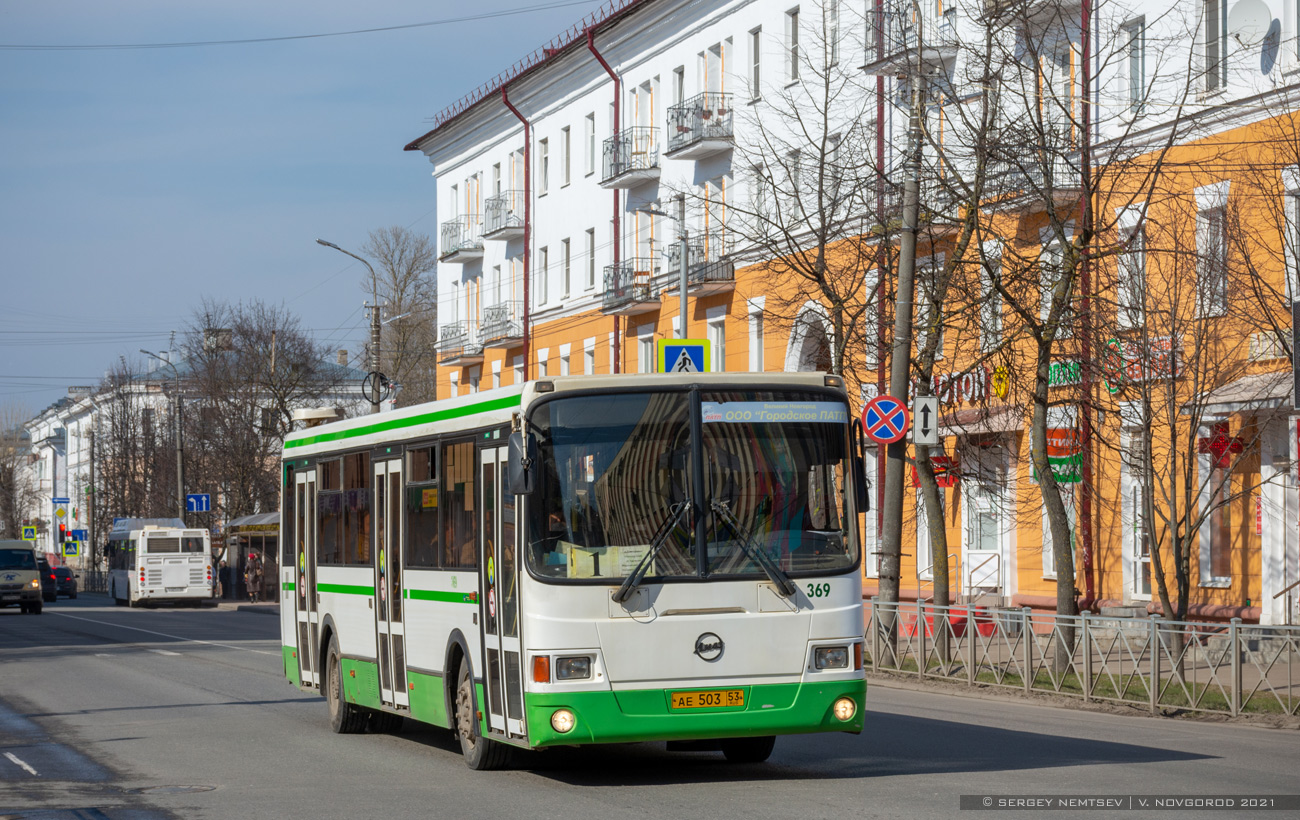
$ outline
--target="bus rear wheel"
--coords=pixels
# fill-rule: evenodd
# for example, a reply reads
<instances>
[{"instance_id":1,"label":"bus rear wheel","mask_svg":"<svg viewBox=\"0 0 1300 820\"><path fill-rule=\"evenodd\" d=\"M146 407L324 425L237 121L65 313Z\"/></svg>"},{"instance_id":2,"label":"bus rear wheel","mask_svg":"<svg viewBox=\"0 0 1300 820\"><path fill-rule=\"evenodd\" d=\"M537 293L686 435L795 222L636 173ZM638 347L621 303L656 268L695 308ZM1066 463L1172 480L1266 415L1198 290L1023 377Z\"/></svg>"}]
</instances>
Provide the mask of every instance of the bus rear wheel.
<instances>
[{"instance_id":1,"label":"bus rear wheel","mask_svg":"<svg viewBox=\"0 0 1300 820\"><path fill-rule=\"evenodd\" d=\"M336 638L332 636L327 654L326 667L326 696L329 710L331 727L335 733L346 734L363 732L368 722L368 716L364 710L346 701L343 691L341 665L341 657Z\"/></svg>"},{"instance_id":2,"label":"bus rear wheel","mask_svg":"<svg viewBox=\"0 0 1300 820\"><path fill-rule=\"evenodd\" d=\"M455 717L454 724L466 764L469 768L480 771L498 769L506 764L509 752L507 747L489 738L484 738L479 731L472 681L467 663L462 663L460 667L455 702Z\"/></svg>"},{"instance_id":3,"label":"bus rear wheel","mask_svg":"<svg viewBox=\"0 0 1300 820\"><path fill-rule=\"evenodd\" d=\"M766 761L774 750L776 736L763 736L761 737L735 738L723 740L720 745L725 757L729 763L760 763Z\"/></svg>"}]
</instances>

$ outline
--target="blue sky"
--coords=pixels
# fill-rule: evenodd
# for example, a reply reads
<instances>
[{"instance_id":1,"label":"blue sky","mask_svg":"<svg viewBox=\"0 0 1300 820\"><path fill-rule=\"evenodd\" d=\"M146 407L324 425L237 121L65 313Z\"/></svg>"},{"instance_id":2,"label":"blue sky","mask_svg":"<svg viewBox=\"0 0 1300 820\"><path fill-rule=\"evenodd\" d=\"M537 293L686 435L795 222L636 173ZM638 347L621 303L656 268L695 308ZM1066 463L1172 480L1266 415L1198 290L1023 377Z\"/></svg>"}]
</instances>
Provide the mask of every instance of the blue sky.
<instances>
[{"instance_id":1,"label":"blue sky","mask_svg":"<svg viewBox=\"0 0 1300 820\"><path fill-rule=\"evenodd\" d=\"M251 297L284 304L330 346L358 351L365 337L361 264L314 243L319 236L357 253L371 230L398 224L436 238L432 165L403 145L428 130L433 115L598 7L594 1L554 8L556 0L488 0L475 4L386 0L364 4L317 0L233 0L199 5L160 0L43 0L37 3L2 0L0 9L0 114L0 317L0 405L18 404L33 413L65 394L68 386L96 383L120 355L138 364L139 349L166 350L170 331L182 329L204 295L234 301ZM14 50L11 46L152 44L297 36L422 23L497 11L533 8L498 18L367 34L235 45L111 50Z\"/></svg>"}]
</instances>

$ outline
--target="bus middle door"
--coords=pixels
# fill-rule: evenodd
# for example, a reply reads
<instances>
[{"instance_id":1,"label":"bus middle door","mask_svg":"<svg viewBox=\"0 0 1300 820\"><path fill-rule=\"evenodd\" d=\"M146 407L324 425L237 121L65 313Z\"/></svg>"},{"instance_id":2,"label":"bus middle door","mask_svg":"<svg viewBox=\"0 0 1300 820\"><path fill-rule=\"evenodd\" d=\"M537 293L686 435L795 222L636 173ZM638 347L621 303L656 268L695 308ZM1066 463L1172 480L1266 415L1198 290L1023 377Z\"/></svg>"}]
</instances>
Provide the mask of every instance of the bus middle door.
<instances>
[{"instance_id":1,"label":"bus middle door","mask_svg":"<svg viewBox=\"0 0 1300 820\"><path fill-rule=\"evenodd\" d=\"M480 451L481 489L479 531L480 566L483 582L482 614L484 649L484 669L489 731L495 735L518 739L526 738L522 704L523 699L516 535L516 497L508 492L505 480L507 449L503 447L490 447Z\"/></svg>"},{"instance_id":2,"label":"bus middle door","mask_svg":"<svg viewBox=\"0 0 1300 820\"><path fill-rule=\"evenodd\" d=\"M407 708L409 704L405 665L403 588L401 578L404 515L402 511L402 458L374 461L374 475L376 522L376 547L374 551L376 618L381 702L386 705Z\"/></svg>"}]
</instances>

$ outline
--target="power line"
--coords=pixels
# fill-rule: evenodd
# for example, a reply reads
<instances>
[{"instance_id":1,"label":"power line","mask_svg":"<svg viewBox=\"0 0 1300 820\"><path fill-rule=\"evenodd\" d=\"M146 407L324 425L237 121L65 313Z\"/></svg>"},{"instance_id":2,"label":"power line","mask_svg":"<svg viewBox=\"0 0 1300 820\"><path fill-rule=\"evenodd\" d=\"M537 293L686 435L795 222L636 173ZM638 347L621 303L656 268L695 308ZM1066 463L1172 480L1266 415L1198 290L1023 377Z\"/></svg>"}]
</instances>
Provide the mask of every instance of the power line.
<instances>
[{"instance_id":1,"label":"power line","mask_svg":"<svg viewBox=\"0 0 1300 820\"><path fill-rule=\"evenodd\" d=\"M271 37L202 41L167 42L163 43L89 44L56 45L52 44L0 44L0 50L15 51L100 51L168 49L253 44L340 37L448 25L458 23L486 20L580 5L589 5L593 0L567 0L563 2L556 2L417 23L345 31Z\"/></svg>"}]
</instances>

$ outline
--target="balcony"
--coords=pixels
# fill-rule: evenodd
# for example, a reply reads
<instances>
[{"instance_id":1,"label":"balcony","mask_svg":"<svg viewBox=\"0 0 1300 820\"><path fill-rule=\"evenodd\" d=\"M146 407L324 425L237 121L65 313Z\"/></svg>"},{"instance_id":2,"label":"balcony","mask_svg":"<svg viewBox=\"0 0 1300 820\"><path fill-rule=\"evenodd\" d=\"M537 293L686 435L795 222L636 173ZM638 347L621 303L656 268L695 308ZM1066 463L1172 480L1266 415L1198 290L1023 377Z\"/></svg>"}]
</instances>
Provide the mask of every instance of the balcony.
<instances>
[{"instance_id":1,"label":"balcony","mask_svg":"<svg viewBox=\"0 0 1300 820\"><path fill-rule=\"evenodd\" d=\"M886 2L883 10L868 10L867 30L869 39L874 44L874 35L879 24L882 42L879 52L862 68L868 75L912 76L921 68L938 69L956 59L958 46L955 24L951 16L946 14L936 19L926 19L921 27L917 25L911 2Z\"/></svg>"},{"instance_id":2,"label":"balcony","mask_svg":"<svg viewBox=\"0 0 1300 820\"><path fill-rule=\"evenodd\" d=\"M438 346L440 364L451 366L463 366L479 364L484 360L483 350L476 340L475 322L461 321L440 326Z\"/></svg>"},{"instance_id":3,"label":"balcony","mask_svg":"<svg viewBox=\"0 0 1300 820\"><path fill-rule=\"evenodd\" d=\"M992 207L1002 210L1027 210L1033 212L1045 209L1049 197L1057 207L1077 202L1082 189L1081 172L1077 163L1077 153L1068 134L1049 131L1045 137L1034 133L1010 134L1003 144L1005 148L991 155L987 162L985 191L995 203ZM1025 149L1019 154L1015 153L1015 145Z\"/></svg>"},{"instance_id":4,"label":"balcony","mask_svg":"<svg viewBox=\"0 0 1300 820\"><path fill-rule=\"evenodd\" d=\"M511 240L524 236L524 192L520 190L508 190L489 198L484 201L484 223L483 238L490 240Z\"/></svg>"},{"instance_id":5,"label":"balcony","mask_svg":"<svg viewBox=\"0 0 1300 820\"><path fill-rule=\"evenodd\" d=\"M647 182L658 180L660 173L660 166L657 127L632 127L624 129L616 136L604 141L601 186L607 189L629 189Z\"/></svg>"},{"instance_id":6,"label":"balcony","mask_svg":"<svg viewBox=\"0 0 1300 820\"><path fill-rule=\"evenodd\" d=\"M735 290L734 262L727 254L727 244L725 234L710 234L703 237L690 237L687 242L687 275L688 291L689 295L704 296ZM664 291L676 290L680 279L681 242L674 242L666 248L665 285Z\"/></svg>"},{"instance_id":7,"label":"balcony","mask_svg":"<svg viewBox=\"0 0 1300 820\"><path fill-rule=\"evenodd\" d=\"M730 150L734 144L732 95L718 92L708 92L668 109L668 142L666 154L670 158L699 159Z\"/></svg>"},{"instance_id":8,"label":"balcony","mask_svg":"<svg viewBox=\"0 0 1300 820\"><path fill-rule=\"evenodd\" d=\"M490 306L484 310L481 334L482 345L486 348L507 348L517 346L523 340L523 301L511 301Z\"/></svg>"},{"instance_id":9,"label":"balcony","mask_svg":"<svg viewBox=\"0 0 1300 820\"><path fill-rule=\"evenodd\" d=\"M440 227L440 261L451 262L464 262L482 258L483 252L482 223L480 217L476 216L462 216L443 222Z\"/></svg>"},{"instance_id":10,"label":"balcony","mask_svg":"<svg viewBox=\"0 0 1300 820\"><path fill-rule=\"evenodd\" d=\"M642 257L623 261L605 268L605 289L601 312L612 315L630 316L650 312L660 308L659 298L654 286L655 276L661 272L660 262L652 257Z\"/></svg>"}]
</instances>

